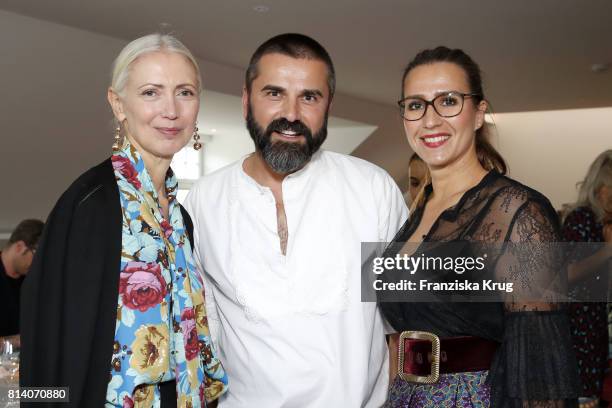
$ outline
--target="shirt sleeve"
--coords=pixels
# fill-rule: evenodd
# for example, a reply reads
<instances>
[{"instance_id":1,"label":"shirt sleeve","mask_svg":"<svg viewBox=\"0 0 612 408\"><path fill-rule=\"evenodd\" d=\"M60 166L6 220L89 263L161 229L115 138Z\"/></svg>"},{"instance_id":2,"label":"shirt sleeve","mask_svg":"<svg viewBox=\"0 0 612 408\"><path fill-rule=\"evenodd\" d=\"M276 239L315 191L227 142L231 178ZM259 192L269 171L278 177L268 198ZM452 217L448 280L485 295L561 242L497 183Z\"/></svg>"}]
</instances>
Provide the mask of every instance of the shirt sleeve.
<instances>
[{"instance_id":1,"label":"shirt sleeve","mask_svg":"<svg viewBox=\"0 0 612 408\"><path fill-rule=\"evenodd\" d=\"M381 171L379 177L375 178L373 189L378 210L379 226L379 241L390 242L408 217L408 211L402 193L393 179L386 173L386 172Z\"/></svg>"},{"instance_id":2,"label":"shirt sleeve","mask_svg":"<svg viewBox=\"0 0 612 408\"><path fill-rule=\"evenodd\" d=\"M202 230L200 227L201 210L199 204L200 193L199 184L196 183L189 192L185 200L184 206L191 217L194 229L193 234L194 243L193 248L193 257L197 268L202 277L203 281L204 295L207 318L212 341L216 352L216 345L218 342L219 324L220 325L214 294L213 286L206 272L200 245L200 234Z\"/></svg>"},{"instance_id":3,"label":"shirt sleeve","mask_svg":"<svg viewBox=\"0 0 612 408\"><path fill-rule=\"evenodd\" d=\"M505 299L505 324L503 341L494 359L489 376L492 407L535 407L542 408L575 406L579 384L577 366L572 348L568 317L565 308L560 304L567 276L559 266L558 246L554 242L560 240L551 204L528 200L518 208L507 232L507 242L495 268L496 279L513 282L516 290Z\"/></svg>"}]
</instances>

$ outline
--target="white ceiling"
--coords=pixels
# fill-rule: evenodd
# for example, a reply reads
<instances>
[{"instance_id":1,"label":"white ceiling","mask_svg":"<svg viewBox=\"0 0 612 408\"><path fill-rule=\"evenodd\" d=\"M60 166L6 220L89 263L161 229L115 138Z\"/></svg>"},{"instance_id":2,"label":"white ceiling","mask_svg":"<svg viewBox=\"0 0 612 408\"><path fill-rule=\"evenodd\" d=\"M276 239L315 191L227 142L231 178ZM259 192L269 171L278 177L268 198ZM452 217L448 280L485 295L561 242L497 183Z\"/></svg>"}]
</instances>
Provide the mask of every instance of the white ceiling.
<instances>
[{"instance_id":1,"label":"white ceiling","mask_svg":"<svg viewBox=\"0 0 612 408\"><path fill-rule=\"evenodd\" d=\"M200 58L243 69L255 47L270 36L284 32L300 32L313 36L329 49L337 69L339 91L345 94L392 105L398 96L400 76L404 65L421 49L442 44L463 48L471 54L483 69L490 99L495 110L500 112L612 106L612 72L592 73L589 67L594 63L612 63L612 0L515 0L332 0L291 1L287 0L174 0L115 0L93 1L71 0L1 0L0 8L34 17L84 29L127 40L161 28L177 33ZM262 4L269 7L268 13L257 13L253 7Z\"/></svg>"},{"instance_id":2,"label":"white ceiling","mask_svg":"<svg viewBox=\"0 0 612 408\"><path fill-rule=\"evenodd\" d=\"M509 168L509 176L544 194L558 210L565 204L577 201L577 185L585 176L590 165L601 152L612 148L612 108L587 109L505 113L493 115L492 120L494 124L491 141L504 158Z\"/></svg>"},{"instance_id":3,"label":"white ceiling","mask_svg":"<svg viewBox=\"0 0 612 408\"><path fill-rule=\"evenodd\" d=\"M229 160L222 152L230 145L233 154L242 154L253 147L244 129L238 101L245 67L252 52L265 39L282 32L300 32L313 36L329 50L336 65L339 91L334 104L327 149L345 151L332 144L343 139L351 146L378 126L377 130L351 153L384 167L401 185L406 185L406 166L409 150L394 103L398 96L402 68L418 50L442 44L464 48L479 62L485 74L488 97L496 112L544 111L569 108L612 107L612 71L594 74L589 69L594 62L612 63L612 0L309 0L103 0L0 0L0 86L4 97L0 99L0 174L6 175L0 214L0 236L26 217L45 218L60 194L77 175L108 156L112 135L111 113L105 98L111 60L129 39L160 29L172 30L197 54L203 69L205 90L200 120L202 133L209 133L213 125L217 131L206 147L212 153L217 141L221 159L216 163L204 154L204 166L212 168ZM498 120L500 148L511 164L512 175L546 193L558 203L567 202L574 193L573 187L597 152L610 147L610 109L595 109L594 114L563 111L556 113L541 112L536 116L509 113ZM269 13L257 14L252 7L262 3L270 7ZM565 172L558 178L551 173L559 166ZM535 154L545 148L547 162ZM550 170L539 172L543 162Z\"/></svg>"},{"instance_id":4,"label":"white ceiling","mask_svg":"<svg viewBox=\"0 0 612 408\"><path fill-rule=\"evenodd\" d=\"M3 190L11 192L3 198L0 214L0 238L23 218L36 217L45 218L61 193L81 173L108 156L112 137L112 115L105 97L109 79L109 66L115 55L125 44L127 40L4 11L0 8L0 84L4 97L0 99L0 174L13 175L4 179ZM212 138L205 140L204 169L208 172L226 164L253 150L253 144L246 131L242 116L240 94L242 86L243 70L200 59L205 85L199 119L201 134L212 134L211 128L217 129ZM376 104L351 101L345 95L339 95L334 105L339 113L330 117L327 149L349 153L381 125L379 108ZM368 112L361 114L351 112L354 106ZM395 119L395 110L386 106L381 111L392 111Z\"/></svg>"}]
</instances>

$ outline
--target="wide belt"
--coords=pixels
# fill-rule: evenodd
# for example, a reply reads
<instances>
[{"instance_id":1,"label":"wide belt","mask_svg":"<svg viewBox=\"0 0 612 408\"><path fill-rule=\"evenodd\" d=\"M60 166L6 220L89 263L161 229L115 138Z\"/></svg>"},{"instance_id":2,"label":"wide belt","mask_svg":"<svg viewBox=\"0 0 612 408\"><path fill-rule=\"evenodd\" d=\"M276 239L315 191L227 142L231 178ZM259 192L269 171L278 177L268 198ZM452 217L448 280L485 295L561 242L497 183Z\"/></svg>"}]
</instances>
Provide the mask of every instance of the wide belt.
<instances>
[{"instance_id":1,"label":"wide belt","mask_svg":"<svg viewBox=\"0 0 612 408\"><path fill-rule=\"evenodd\" d=\"M494 341L472 336L468 336L441 338L432 333L420 331L404 331L399 336L399 356L398 375L406 381L426 384L437 383L440 374L489 370L494 355L500 343Z\"/></svg>"}]
</instances>

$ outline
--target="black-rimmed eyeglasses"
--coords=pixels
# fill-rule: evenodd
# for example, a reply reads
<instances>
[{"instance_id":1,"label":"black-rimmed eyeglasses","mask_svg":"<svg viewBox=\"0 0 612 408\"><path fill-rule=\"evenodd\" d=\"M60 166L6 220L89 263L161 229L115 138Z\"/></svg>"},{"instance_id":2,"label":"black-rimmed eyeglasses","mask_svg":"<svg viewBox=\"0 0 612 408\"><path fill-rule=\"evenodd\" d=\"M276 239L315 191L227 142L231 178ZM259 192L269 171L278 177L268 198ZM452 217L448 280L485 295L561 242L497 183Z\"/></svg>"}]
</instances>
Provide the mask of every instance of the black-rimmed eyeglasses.
<instances>
[{"instance_id":1,"label":"black-rimmed eyeglasses","mask_svg":"<svg viewBox=\"0 0 612 408\"><path fill-rule=\"evenodd\" d=\"M459 115L462 111L465 98L480 96L479 94L473 93L464 93L453 91L441 94L429 101L418 97L408 97L398 101L401 116L408 121L415 121L421 119L426 113L428 106L431 105L439 116L447 118Z\"/></svg>"}]
</instances>

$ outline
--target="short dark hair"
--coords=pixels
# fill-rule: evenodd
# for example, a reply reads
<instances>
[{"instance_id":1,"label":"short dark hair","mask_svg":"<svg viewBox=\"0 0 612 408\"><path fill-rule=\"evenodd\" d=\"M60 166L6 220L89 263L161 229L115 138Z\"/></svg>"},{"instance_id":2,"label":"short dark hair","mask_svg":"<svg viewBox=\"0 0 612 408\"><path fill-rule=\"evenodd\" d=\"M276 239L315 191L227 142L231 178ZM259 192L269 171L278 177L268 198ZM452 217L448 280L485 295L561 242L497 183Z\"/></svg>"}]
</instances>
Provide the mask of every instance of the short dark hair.
<instances>
[{"instance_id":1,"label":"short dark hair","mask_svg":"<svg viewBox=\"0 0 612 408\"><path fill-rule=\"evenodd\" d=\"M476 94L474 100L476 104L485 99L483 84L480 67L467 53L460 49L453 49L443 46L439 46L433 49L426 49L418 53L406 67L402 77L402 100L404 97L404 84L409 73L415 68L419 66L441 62L447 62L455 64L465 72L470 89L470 93ZM495 169L504 175L507 171L507 166L504 159L488 140L487 127L486 122L481 128L476 131L476 147L478 159L483 167L487 170Z\"/></svg>"},{"instance_id":2,"label":"short dark hair","mask_svg":"<svg viewBox=\"0 0 612 408\"><path fill-rule=\"evenodd\" d=\"M251 58L246 73L245 82L247 90L250 94L252 83L258 75L258 64L260 60L264 55L276 53L286 55L295 58L320 60L326 64L328 71L327 83L330 93L330 100L335 92L335 70L331 59L324 47L315 40L305 35L294 33L286 33L271 38L259 46Z\"/></svg>"},{"instance_id":3,"label":"short dark hair","mask_svg":"<svg viewBox=\"0 0 612 408\"><path fill-rule=\"evenodd\" d=\"M441 62L446 62L453 63L463 69L467 78L471 93L477 94L474 101L479 102L484 99L483 87L480 68L474 60L461 49L453 49L443 46L439 46L432 49L426 49L419 52L405 68L402 79L402 98L404 98L403 92L403 86L408 75L413 69L419 66Z\"/></svg>"},{"instance_id":4,"label":"short dark hair","mask_svg":"<svg viewBox=\"0 0 612 408\"><path fill-rule=\"evenodd\" d=\"M19 241L24 241L27 247L32 249L36 247L39 239L44 227L44 223L37 219L27 219L20 222L14 230L9 238L8 245L12 244Z\"/></svg>"}]
</instances>

